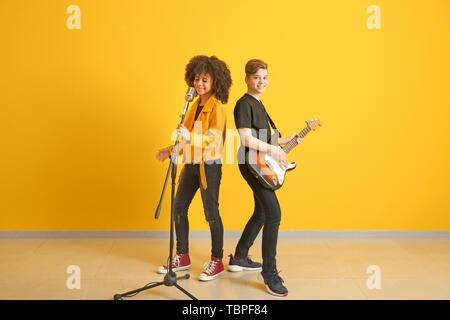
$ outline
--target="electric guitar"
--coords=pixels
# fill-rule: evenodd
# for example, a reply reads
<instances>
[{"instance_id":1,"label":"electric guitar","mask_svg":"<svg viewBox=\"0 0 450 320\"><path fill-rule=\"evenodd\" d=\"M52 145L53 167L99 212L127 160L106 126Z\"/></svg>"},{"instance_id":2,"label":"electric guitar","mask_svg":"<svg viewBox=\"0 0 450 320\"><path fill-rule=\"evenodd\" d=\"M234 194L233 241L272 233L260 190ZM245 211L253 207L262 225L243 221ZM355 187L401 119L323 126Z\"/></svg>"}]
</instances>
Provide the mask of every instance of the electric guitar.
<instances>
[{"instance_id":1,"label":"electric guitar","mask_svg":"<svg viewBox=\"0 0 450 320\"><path fill-rule=\"evenodd\" d=\"M276 160L266 153L251 149L245 154L245 161L250 170L263 186L269 189L274 190L281 188L285 180L286 172L293 170L296 166L295 162L289 164L287 168L283 168ZM311 130L316 130L318 126L322 125L322 121L315 119L310 121L306 121L307 126L298 134L301 138L305 137ZM298 145L296 136L287 143L282 149L286 154ZM275 133L270 140L277 143L278 139L278 133Z\"/></svg>"}]
</instances>

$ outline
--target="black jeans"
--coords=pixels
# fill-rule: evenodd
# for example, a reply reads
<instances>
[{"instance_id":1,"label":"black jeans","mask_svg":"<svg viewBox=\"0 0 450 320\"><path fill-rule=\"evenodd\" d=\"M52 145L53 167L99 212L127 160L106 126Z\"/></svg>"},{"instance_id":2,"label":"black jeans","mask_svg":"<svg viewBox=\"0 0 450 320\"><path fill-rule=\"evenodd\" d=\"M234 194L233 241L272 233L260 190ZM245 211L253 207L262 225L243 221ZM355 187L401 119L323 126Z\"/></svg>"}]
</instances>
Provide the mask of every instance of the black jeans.
<instances>
[{"instance_id":1,"label":"black jeans","mask_svg":"<svg viewBox=\"0 0 450 320\"><path fill-rule=\"evenodd\" d=\"M281 218L281 211L278 200L274 191L263 187L260 182L256 179L245 164L239 164L239 170L246 181L249 185L253 192L255 206L253 214L247 223L236 248L235 256L239 258L243 258L247 257L249 249L252 245L259 232L263 226L262 243L263 271L271 271L276 269L276 249L278 236L278 232Z\"/></svg>"},{"instance_id":2,"label":"black jeans","mask_svg":"<svg viewBox=\"0 0 450 320\"><path fill-rule=\"evenodd\" d=\"M200 174L200 164L186 164L178 187L174 204L174 215L177 240L177 251L180 253L189 253L189 247L188 236L189 232L188 211L190 204L198 189L200 188L204 211L205 215L210 227L212 247L211 254L213 257L223 259L223 224L218 210L219 204L218 200L220 184L222 173L222 164L213 163L211 164L205 164L205 172L207 184L206 191L202 186Z\"/></svg>"}]
</instances>

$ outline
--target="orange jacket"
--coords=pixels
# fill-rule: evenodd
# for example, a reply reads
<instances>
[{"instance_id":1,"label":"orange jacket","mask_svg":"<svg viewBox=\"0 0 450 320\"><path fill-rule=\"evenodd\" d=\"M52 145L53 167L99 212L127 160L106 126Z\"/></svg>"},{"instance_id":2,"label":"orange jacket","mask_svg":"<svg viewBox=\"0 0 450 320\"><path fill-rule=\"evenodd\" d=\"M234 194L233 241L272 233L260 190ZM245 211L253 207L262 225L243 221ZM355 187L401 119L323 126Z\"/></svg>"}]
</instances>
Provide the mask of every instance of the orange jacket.
<instances>
[{"instance_id":1,"label":"orange jacket","mask_svg":"<svg viewBox=\"0 0 450 320\"><path fill-rule=\"evenodd\" d=\"M183 154L183 161L186 163L200 163L200 173L203 189L207 189L207 184L204 165L205 161L221 159L223 155L223 147L226 136L226 112L224 107L220 100L219 101L213 93L204 106L197 119L194 124L195 114L200 101L200 97L196 100L188 111L186 115L184 124L191 133L190 145L181 139L179 144L180 154ZM171 153L174 145L167 147ZM184 166L179 176L181 178L184 168Z\"/></svg>"}]
</instances>

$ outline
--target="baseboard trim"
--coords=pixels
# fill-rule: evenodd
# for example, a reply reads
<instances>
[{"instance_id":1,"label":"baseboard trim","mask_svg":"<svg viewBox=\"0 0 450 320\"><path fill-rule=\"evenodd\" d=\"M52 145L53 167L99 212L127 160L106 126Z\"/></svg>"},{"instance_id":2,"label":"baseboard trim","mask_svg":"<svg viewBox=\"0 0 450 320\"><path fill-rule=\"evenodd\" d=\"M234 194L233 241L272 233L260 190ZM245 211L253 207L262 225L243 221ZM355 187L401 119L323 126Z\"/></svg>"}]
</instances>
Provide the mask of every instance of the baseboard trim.
<instances>
[{"instance_id":1,"label":"baseboard trim","mask_svg":"<svg viewBox=\"0 0 450 320\"><path fill-rule=\"evenodd\" d=\"M305 238L303 239L326 238L360 239L363 238L429 238L433 239L438 238L450 238L450 230L279 230L279 238L292 239ZM170 232L166 230L22 230L14 230L12 231L0 231L0 239L16 239L39 238L167 238ZM190 238L209 238L210 234L209 230L190 230ZM238 239L242 234L242 230L226 230L224 233L224 238L234 238ZM259 237L262 237L260 231Z\"/></svg>"}]
</instances>

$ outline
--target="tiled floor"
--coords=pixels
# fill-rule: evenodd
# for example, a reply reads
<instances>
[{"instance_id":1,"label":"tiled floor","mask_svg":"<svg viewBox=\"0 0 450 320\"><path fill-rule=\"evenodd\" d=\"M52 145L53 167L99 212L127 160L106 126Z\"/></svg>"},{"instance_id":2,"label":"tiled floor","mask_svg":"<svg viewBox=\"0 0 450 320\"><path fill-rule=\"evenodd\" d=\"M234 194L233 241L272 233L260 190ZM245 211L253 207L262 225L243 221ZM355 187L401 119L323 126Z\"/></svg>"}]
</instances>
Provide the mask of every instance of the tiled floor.
<instances>
[{"instance_id":1,"label":"tiled floor","mask_svg":"<svg viewBox=\"0 0 450 320\"><path fill-rule=\"evenodd\" d=\"M190 239L190 255L193 267L189 270L190 279L177 281L181 286L199 299L412 299L450 299L450 239L279 239L277 259L278 267L289 291L288 298L273 297L267 293L258 272L226 273L220 278L209 282L197 281L204 263L210 258L210 239ZM156 273L157 267L165 262L168 256L168 241L164 239L0 239L0 299L112 299L114 294L126 292L141 287L150 282L161 281L163 276ZM129 299L189 299L183 293L174 287L159 286L143 292ZM72 275L66 272L70 265L79 266L81 289L68 289L67 280ZM375 276L366 270L372 265L378 266L380 271L380 288L368 289L368 278ZM233 253L237 239L225 239L225 252L224 265L228 264L228 254ZM253 260L261 261L261 241L257 239L251 253Z\"/></svg>"}]
</instances>

